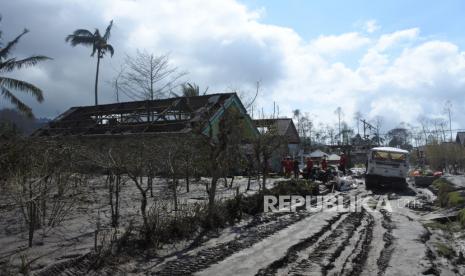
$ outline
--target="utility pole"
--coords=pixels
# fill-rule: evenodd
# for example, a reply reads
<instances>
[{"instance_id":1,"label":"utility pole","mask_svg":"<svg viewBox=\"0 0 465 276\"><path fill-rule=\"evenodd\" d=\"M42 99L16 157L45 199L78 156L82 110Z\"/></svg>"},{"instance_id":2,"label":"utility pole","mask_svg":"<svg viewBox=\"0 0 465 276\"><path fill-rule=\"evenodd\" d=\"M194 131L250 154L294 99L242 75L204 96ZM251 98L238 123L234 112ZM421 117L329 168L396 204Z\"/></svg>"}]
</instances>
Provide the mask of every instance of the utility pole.
<instances>
[{"instance_id":1,"label":"utility pole","mask_svg":"<svg viewBox=\"0 0 465 276\"><path fill-rule=\"evenodd\" d=\"M364 119L360 119L360 120L363 124L363 137L364 139L368 139L369 135L366 134L366 131L369 130L371 134L373 131L375 131L377 140L377 145L379 145L379 127L375 127L369 123Z\"/></svg>"}]
</instances>

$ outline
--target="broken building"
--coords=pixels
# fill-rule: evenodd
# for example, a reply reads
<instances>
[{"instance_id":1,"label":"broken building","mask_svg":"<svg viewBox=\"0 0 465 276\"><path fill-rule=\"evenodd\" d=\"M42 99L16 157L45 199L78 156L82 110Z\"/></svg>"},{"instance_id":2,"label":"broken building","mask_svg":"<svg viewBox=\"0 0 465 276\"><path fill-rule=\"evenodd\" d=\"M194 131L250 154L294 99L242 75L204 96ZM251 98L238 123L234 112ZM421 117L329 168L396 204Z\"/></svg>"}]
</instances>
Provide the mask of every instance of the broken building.
<instances>
[{"instance_id":1,"label":"broken building","mask_svg":"<svg viewBox=\"0 0 465 276\"><path fill-rule=\"evenodd\" d=\"M199 96L167 98L166 99L127 102L90 106L72 107L49 123L32 134L33 137L65 137L69 136L88 137L111 137L141 135L180 134L185 134L197 131L207 135L212 134L217 136L219 123L226 111L233 110L241 113L245 130L244 139L258 134L256 129L236 93L222 93Z\"/></svg>"},{"instance_id":2,"label":"broken building","mask_svg":"<svg viewBox=\"0 0 465 276\"><path fill-rule=\"evenodd\" d=\"M281 171L281 160L284 155L287 155L293 158L297 157L299 153L300 149L300 138L297 131L292 119L288 118L276 118L272 119L258 119L254 120L255 125L261 133L274 129L276 131L276 135L283 137L286 142L286 146L278 148L270 161L270 167L273 171L277 172Z\"/></svg>"}]
</instances>

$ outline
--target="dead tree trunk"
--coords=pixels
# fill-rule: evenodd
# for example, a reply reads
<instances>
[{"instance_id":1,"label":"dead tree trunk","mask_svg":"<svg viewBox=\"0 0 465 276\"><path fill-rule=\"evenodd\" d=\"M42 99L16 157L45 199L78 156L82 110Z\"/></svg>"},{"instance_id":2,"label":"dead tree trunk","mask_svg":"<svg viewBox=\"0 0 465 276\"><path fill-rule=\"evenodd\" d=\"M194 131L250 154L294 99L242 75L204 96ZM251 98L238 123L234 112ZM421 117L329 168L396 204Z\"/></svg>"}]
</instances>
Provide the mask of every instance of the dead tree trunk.
<instances>
[{"instance_id":1,"label":"dead tree trunk","mask_svg":"<svg viewBox=\"0 0 465 276\"><path fill-rule=\"evenodd\" d=\"M26 205L29 215L29 220L28 231L29 229L28 236L28 246L32 248L34 233L35 229L39 226L40 222L38 218L38 211L34 197L32 183L33 182L29 181L29 197L28 201Z\"/></svg>"},{"instance_id":2,"label":"dead tree trunk","mask_svg":"<svg viewBox=\"0 0 465 276\"><path fill-rule=\"evenodd\" d=\"M215 199L217 184L219 178L215 173L212 177L211 184L209 188L209 200L208 205L209 209L210 219L212 218L214 213L215 207Z\"/></svg>"},{"instance_id":3,"label":"dead tree trunk","mask_svg":"<svg viewBox=\"0 0 465 276\"><path fill-rule=\"evenodd\" d=\"M108 178L109 195L109 199L111 214L111 223L112 227L116 228L119 224L119 210L120 192L121 180L121 176L120 174L116 174L116 175L110 172Z\"/></svg>"},{"instance_id":4,"label":"dead tree trunk","mask_svg":"<svg viewBox=\"0 0 465 276\"><path fill-rule=\"evenodd\" d=\"M177 191L177 188L178 180L175 175L173 175L172 182L173 195L174 205L174 210L177 211L178 209Z\"/></svg>"},{"instance_id":5,"label":"dead tree trunk","mask_svg":"<svg viewBox=\"0 0 465 276\"><path fill-rule=\"evenodd\" d=\"M250 189L251 181L251 177L252 175L250 171L248 173L248 178L247 189L245 190L249 191Z\"/></svg>"},{"instance_id":6,"label":"dead tree trunk","mask_svg":"<svg viewBox=\"0 0 465 276\"><path fill-rule=\"evenodd\" d=\"M185 176L186 186L186 192L190 192L190 159L187 155L186 160Z\"/></svg>"},{"instance_id":7,"label":"dead tree trunk","mask_svg":"<svg viewBox=\"0 0 465 276\"><path fill-rule=\"evenodd\" d=\"M266 188L267 172L268 174L267 167L266 165L263 166L262 177L262 182L261 189L265 190Z\"/></svg>"},{"instance_id":8,"label":"dead tree trunk","mask_svg":"<svg viewBox=\"0 0 465 276\"><path fill-rule=\"evenodd\" d=\"M28 242L28 246L31 247L32 247L33 240L36 223L36 209L35 202L31 201L29 202L28 203L28 207L30 216L29 221L29 225Z\"/></svg>"},{"instance_id":9,"label":"dead tree trunk","mask_svg":"<svg viewBox=\"0 0 465 276\"><path fill-rule=\"evenodd\" d=\"M232 188L234 180L235 180L235 178L234 173L231 177L231 179L230 186L228 187Z\"/></svg>"},{"instance_id":10,"label":"dead tree trunk","mask_svg":"<svg viewBox=\"0 0 465 276\"><path fill-rule=\"evenodd\" d=\"M153 176L151 172L150 172L148 176L147 183L148 181L148 187L150 191L150 197L154 198L152 197L154 197L153 190Z\"/></svg>"}]
</instances>

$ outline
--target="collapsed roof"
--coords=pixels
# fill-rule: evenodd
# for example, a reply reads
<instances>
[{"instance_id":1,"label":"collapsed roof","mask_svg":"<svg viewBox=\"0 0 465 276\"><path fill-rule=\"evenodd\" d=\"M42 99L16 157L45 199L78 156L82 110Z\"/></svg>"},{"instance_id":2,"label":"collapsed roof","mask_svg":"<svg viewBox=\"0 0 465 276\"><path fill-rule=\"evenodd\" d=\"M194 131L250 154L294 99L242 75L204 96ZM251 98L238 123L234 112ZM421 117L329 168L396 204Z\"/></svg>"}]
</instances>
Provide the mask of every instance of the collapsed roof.
<instances>
[{"instance_id":1,"label":"collapsed roof","mask_svg":"<svg viewBox=\"0 0 465 276\"><path fill-rule=\"evenodd\" d=\"M256 128L264 128L264 127L268 128L273 127L276 129L277 135L284 136L288 137L288 144L300 144L300 138L297 131L292 119L288 118L275 118L273 119L255 119L254 121Z\"/></svg>"},{"instance_id":2,"label":"collapsed roof","mask_svg":"<svg viewBox=\"0 0 465 276\"><path fill-rule=\"evenodd\" d=\"M207 120L217 116L232 100L238 102L242 109L245 110L238 99L236 93L222 93L199 96L187 97L180 97L156 100L137 101L93 106L72 107L42 128L33 133L32 136L37 137L51 136L52 137L60 136L99 135L167 133L187 133L191 131L193 127L204 124Z\"/></svg>"}]
</instances>

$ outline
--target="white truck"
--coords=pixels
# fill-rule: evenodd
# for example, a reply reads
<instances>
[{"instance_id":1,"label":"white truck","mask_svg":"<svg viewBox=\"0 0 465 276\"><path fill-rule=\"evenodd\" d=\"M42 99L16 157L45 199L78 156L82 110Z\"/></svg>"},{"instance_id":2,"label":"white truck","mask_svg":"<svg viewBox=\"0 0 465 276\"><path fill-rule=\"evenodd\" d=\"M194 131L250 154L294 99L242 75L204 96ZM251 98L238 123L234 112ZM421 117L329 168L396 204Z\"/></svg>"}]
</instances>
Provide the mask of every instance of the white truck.
<instances>
[{"instance_id":1,"label":"white truck","mask_svg":"<svg viewBox=\"0 0 465 276\"><path fill-rule=\"evenodd\" d=\"M406 188L407 186L406 178L409 170L408 157L408 151L391 147L375 147L369 151L367 159L365 181L366 189L372 189L377 187L396 188Z\"/></svg>"}]
</instances>

